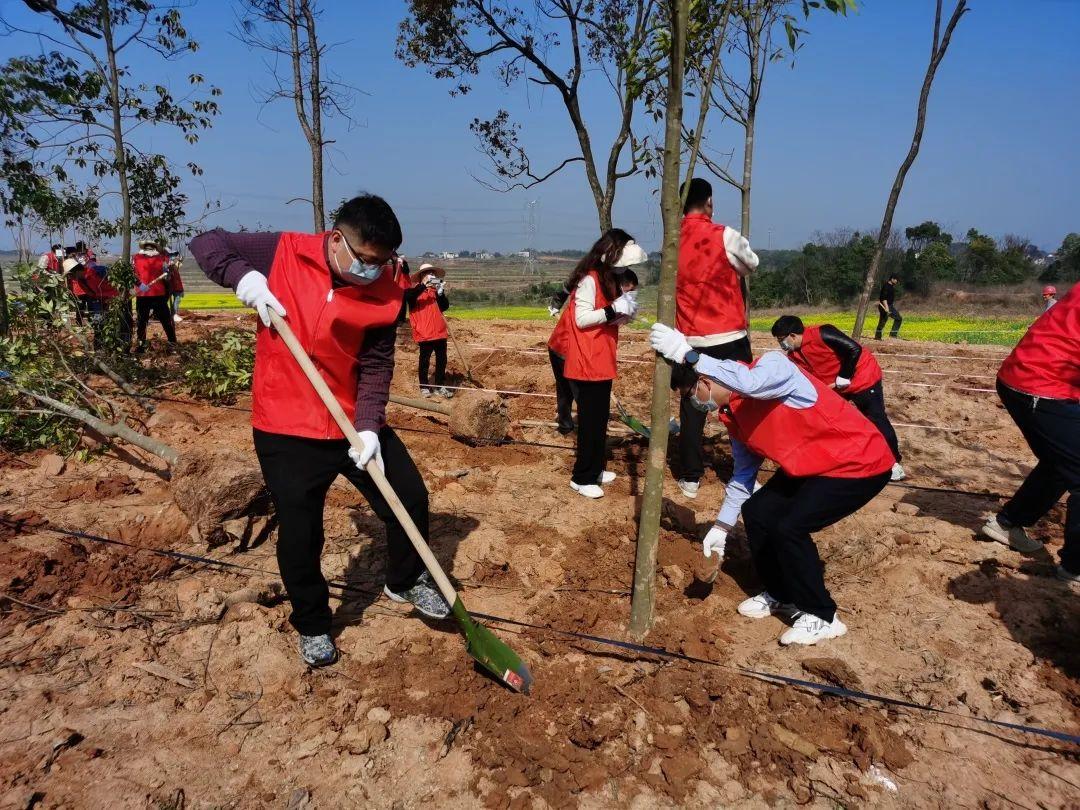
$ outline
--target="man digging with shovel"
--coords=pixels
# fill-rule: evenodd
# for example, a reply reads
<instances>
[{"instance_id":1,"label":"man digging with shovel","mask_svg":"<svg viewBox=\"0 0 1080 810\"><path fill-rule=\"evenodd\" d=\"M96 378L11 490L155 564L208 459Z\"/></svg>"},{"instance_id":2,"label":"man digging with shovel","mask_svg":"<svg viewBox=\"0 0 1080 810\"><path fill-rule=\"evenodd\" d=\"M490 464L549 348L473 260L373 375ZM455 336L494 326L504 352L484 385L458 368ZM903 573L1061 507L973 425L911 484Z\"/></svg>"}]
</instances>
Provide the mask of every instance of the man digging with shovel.
<instances>
[{"instance_id":1,"label":"man digging with shovel","mask_svg":"<svg viewBox=\"0 0 1080 810\"><path fill-rule=\"evenodd\" d=\"M395 602L410 603L426 617L445 618L451 607L436 588L400 522L363 467L374 458L425 540L428 536L428 492L405 446L384 421L393 371L396 324L404 296L388 265L402 240L400 225L388 203L374 195L361 195L342 205L332 230L323 234L205 232L190 243L192 256L211 280L234 289L239 300L259 313L252 398L252 420L255 450L279 517L277 556L280 572L293 609L290 621L300 634L300 655L311 667L333 664L339 655L330 635L331 619L328 587L320 569L325 495L338 474L350 481L364 496L386 527L387 556L385 594ZM287 320L358 432L364 450L353 449L271 324L271 310Z\"/></svg>"}]
</instances>

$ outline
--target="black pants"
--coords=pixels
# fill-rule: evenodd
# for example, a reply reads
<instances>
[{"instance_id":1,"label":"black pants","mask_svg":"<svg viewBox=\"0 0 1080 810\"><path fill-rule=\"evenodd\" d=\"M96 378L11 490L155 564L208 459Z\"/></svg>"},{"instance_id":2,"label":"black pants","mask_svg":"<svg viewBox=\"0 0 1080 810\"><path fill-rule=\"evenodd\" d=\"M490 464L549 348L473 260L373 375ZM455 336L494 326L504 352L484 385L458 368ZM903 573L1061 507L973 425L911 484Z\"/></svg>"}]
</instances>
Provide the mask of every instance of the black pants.
<instances>
[{"instance_id":1,"label":"black pants","mask_svg":"<svg viewBox=\"0 0 1080 810\"><path fill-rule=\"evenodd\" d=\"M868 420L872 422L886 440L893 453L895 460L900 463L902 457L899 448L897 436L887 414L884 401L882 380L870 388L855 394L845 396Z\"/></svg>"},{"instance_id":2,"label":"black pants","mask_svg":"<svg viewBox=\"0 0 1080 810\"><path fill-rule=\"evenodd\" d=\"M323 516L325 496L336 477L341 474L360 491L386 527L387 560L385 580L391 590L402 591L411 586L424 569L423 563L385 500L367 474L359 470L347 454L349 446L346 440L319 440L264 432L256 429L254 433L255 448L266 483L275 505L279 522L277 549L279 569L293 609L290 621L303 636L330 633L331 621L328 586L319 566L324 543ZM423 537L428 538L428 493L421 476L403 443L389 427L384 427L379 434L386 475Z\"/></svg>"},{"instance_id":3,"label":"black pants","mask_svg":"<svg viewBox=\"0 0 1080 810\"><path fill-rule=\"evenodd\" d=\"M168 304L168 296L163 295L159 296L142 296L136 297L137 331L137 338L140 346L146 346L146 332L151 312L160 324L165 332L167 339L170 343L176 343L175 331L171 313Z\"/></svg>"},{"instance_id":4,"label":"black pants","mask_svg":"<svg viewBox=\"0 0 1080 810\"><path fill-rule=\"evenodd\" d=\"M434 386L440 386L444 384L447 361L447 339L443 339L419 342L419 382L422 387L427 387L429 380L429 372L430 358L434 352L435 359Z\"/></svg>"},{"instance_id":5,"label":"black pants","mask_svg":"<svg viewBox=\"0 0 1080 810\"><path fill-rule=\"evenodd\" d=\"M572 481L578 485L597 484L605 466L606 458L606 434L610 411L612 380L603 381L574 381L577 391L578 413L578 422L576 456L573 470Z\"/></svg>"},{"instance_id":6,"label":"black pants","mask_svg":"<svg viewBox=\"0 0 1080 810\"><path fill-rule=\"evenodd\" d=\"M1000 399L1039 461L1010 501L1006 503L999 514L1011 525L1027 527L1033 525L1051 509L1065 492L1069 493L1064 534L1064 546L1060 554L1061 565L1073 574L1080 573L1080 403L1031 397L1011 389L998 382L997 389Z\"/></svg>"},{"instance_id":7,"label":"black pants","mask_svg":"<svg viewBox=\"0 0 1080 810\"><path fill-rule=\"evenodd\" d=\"M892 337L897 337L902 323L902 316L894 305L889 304L888 311L882 310L879 306L879 320L874 337L879 340L882 339L883 330L890 317L893 319L893 325L889 335Z\"/></svg>"},{"instance_id":8,"label":"black pants","mask_svg":"<svg viewBox=\"0 0 1080 810\"><path fill-rule=\"evenodd\" d=\"M567 379L564 374L565 358L559 355L549 348L549 358L555 382L556 402L557 411L556 416L559 427L569 430L574 428L572 409L575 398L575 390L577 383Z\"/></svg>"},{"instance_id":9,"label":"black pants","mask_svg":"<svg viewBox=\"0 0 1080 810\"><path fill-rule=\"evenodd\" d=\"M679 450L681 470L680 478L685 481L696 482L702 477L705 467L703 448L703 434L707 415L692 406L689 395L682 397L680 405L680 417ZM727 359L752 362L752 354L748 336L732 342L698 349L699 353L718 359Z\"/></svg>"},{"instance_id":10,"label":"black pants","mask_svg":"<svg viewBox=\"0 0 1080 810\"><path fill-rule=\"evenodd\" d=\"M750 552L757 572L765 589L775 598L830 623L834 619L836 606L824 582L822 564L811 534L829 526L852 514L867 503L885 487L890 477L889 471L870 478L847 479L822 477L794 478L779 470L763 487L745 502L742 511Z\"/></svg>"}]
</instances>

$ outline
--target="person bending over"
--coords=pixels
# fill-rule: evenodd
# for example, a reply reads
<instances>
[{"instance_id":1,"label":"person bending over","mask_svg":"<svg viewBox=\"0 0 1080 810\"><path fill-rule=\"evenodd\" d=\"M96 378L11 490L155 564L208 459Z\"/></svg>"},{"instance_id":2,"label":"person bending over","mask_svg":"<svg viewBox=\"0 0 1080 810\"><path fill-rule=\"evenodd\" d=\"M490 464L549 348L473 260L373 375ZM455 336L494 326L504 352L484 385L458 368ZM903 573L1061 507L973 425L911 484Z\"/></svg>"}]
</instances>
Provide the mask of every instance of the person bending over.
<instances>
[{"instance_id":1,"label":"person bending over","mask_svg":"<svg viewBox=\"0 0 1080 810\"><path fill-rule=\"evenodd\" d=\"M896 461L893 466L891 480L898 481L905 478L906 474L900 463L901 455L896 434L887 414L884 401L882 371L873 353L830 324L806 327L798 316L784 315L772 325L772 334L792 362L806 373L812 375L856 406L880 431L892 450Z\"/></svg>"},{"instance_id":2,"label":"person bending over","mask_svg":"<svg viewBox=\"0 0 1080 810\"><path fill-rule=\"evenodd\" d=\"M682 391L701 415L717 414L731 437L734 468L718 518L705 539L705 552L723 557L726 538L741 512L754 565L764 590L738 605L740 615L760 619L775 613L789 614L794 624L778 639L782 645L810 644L844 635L848 629L836 614L836 605L824 582L822 563L811 535L858 511L888 484L894 455L877 428L849 403L819 381L802 373L782 352L768 352L751 365L700 355L679 332L663 324L654 324L649 338L654 349L674 364L672 386ZM766 458L780 467L763 487L752 492L759 468Z\"/></svg>"},{"instance_id":3,"label":"person bending over","mask_svg":"<svg viewBox=\"0 0 1080 810\"><path fill-rule=\"evenodd\" d=\"M980 531L986 537L1027 553L1039 551L1042 544L1027 535L1024 528L1035 524L1056 504L1063 494L1068 493L1063 546L1056 572L1058 577L1069 582L1080 582L1080 284L1077 284L1052 308L1035 321L1003 363L997 377L996 388L1003 405L1016 424L1037 460L1037 464L1014 495L996 515L990 517Z\"/></svg>"},{"instance_id":4,"label":"person bending over","mask_svg":"<svg viewBox=\"0 0 1080 810\"><path fill-rule=\"evenodd\" d=\"M396 327L402 308L403 289L394 276L393 252L402 241L400 225L390 206L380 197L362 194L341 206L331 231L319 234L206 231L193 239L189 251L211 280L235 289L238 299L259 312L252 397L252 420L255 451L279 517L277 561L292 608L291 623L300 635L300 655L310 666L332 665L339 655L330 635L331 617L328 586L319 565L324 542L323 511L329 487L340 474L361 492L385 525L387 554L384 594L393 601L410 603L425 616L443 619L451 609L435 587L407 535L364 468L372 459L380 466L425 540L429 533L428 491L405 445L384 420L393 371ZM351 413L364 446L361 452L351 447L287 347L270 326L270 309L285 317L345 411Z\"/></svg>"}]
</instances>

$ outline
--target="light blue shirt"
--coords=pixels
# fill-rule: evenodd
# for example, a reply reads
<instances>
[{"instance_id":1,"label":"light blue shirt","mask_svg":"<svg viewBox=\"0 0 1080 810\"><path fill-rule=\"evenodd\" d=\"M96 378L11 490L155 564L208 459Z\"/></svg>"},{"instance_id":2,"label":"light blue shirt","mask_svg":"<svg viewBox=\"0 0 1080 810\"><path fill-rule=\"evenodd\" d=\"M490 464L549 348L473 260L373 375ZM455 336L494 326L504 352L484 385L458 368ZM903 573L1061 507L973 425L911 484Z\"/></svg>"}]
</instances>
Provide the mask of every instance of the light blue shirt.
<instances>
[{"instance_id":1,"label":"light blue shirt","mask_svg":"<svg viewBox=\"0 0 1080 810\"><path fill-rule=\"evenodd\" d=\"M718 360L702 354L694 367L700 375L710 378L729 390L754 399L779 399L783 405L797 409L809 408L817 402L817 390L807 377L780 351L766 352L752 367L733 360ZM716 522L732 526L738 521L742 506L751 495L763 458L752 451L733 436L731 442L734 465L734 471L726 486L724 501Z\"/></svg>"}]
</instances>

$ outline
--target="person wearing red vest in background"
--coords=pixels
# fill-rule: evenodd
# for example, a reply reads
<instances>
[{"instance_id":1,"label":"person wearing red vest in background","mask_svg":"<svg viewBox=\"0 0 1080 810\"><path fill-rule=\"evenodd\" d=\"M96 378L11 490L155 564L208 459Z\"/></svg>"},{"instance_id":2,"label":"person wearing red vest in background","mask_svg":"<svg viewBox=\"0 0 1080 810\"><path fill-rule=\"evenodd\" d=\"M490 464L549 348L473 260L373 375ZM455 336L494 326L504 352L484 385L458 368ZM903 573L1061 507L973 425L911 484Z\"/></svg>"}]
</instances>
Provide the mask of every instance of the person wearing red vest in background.
<instances>
[{"instance_id":1,"label":"person wearing red vest in background","mask_svg":"<svg viewBox=\"0 0 1080 810\"><path fill-rule=\"evenodd\" d=\"M290 621L300 635L300 656L311 666L327 666L338 659L332 637L328 586L320 568L325 497L333 481L341 474L361 492L385 525L387 552L385 595L396 602L408 602L430 618L445 618L451 609L435 587L400 523L365 471L366 463L375 459L426 540L429 526L428 491L406 447L386 422L384 415L393 373L396 330L403 303L403 290L390 263L403 235L394 212L382 198L364 194L341 205L332 231L314 235L295 233L228 233L217 229L197 236L190 244L191 253L210 280L235 289L238 299L259 311L252 399L252 420L255 450L279 518L277 561L293 610ZM351 414L364 445L363 453L352 449L284 343L270 327L269 308L285 318L346 412Z\"/></svg>"},{"instance_id":2,"label":"person wearing red vest in background","mask_svg":"<svg viewBox=\"0 0 1080 810\"><path fill-rule=\"evenodd\" d=\"M567 306L559 316L559 311L569 298L571 294L564 283L562 288L552 296L549 308L560 317L548 341L549 358L555 382L556 398L556 421L558 433L567 435L576 429L572 413L573 404L576 398L575 387L565 376L565 362L569 338L569 322L573 315L573 309ZM635 301L639 280L633 270L626 268L619 275L619 287L622 293L632 293Z\"/></svg>"},{"instance_id":3,"label":"person wearing red vest in background","mask_svg":"<svg viewBox=\"0 0 1080 810\"><path fill-rule=\"evenodd\" d=\"M742 281L758 266L758 258L745 238L737 230L712 222L713 205L711 184L700 178L693 178L688 183L681 230L676 291L676 327L701 354L718 359L730 359L750 362L752 357L748 333L748 322ZM680 406L679 452L681 471L678 486L686 497L695 499L705 467L703 448L704 415L689 404L689 397L683 396Z\"/></svg>"},{"instance_id":4,"label":"person wearing red vest in background","mask_svg":"<svg viewBox=\"0 0 1080 810\"><path fill-rule=\"evenodd\" d=\"M907 476L900 463L901 457L897 437L886 412L883 393L882 370L871 352L830 324L806 327L798 316L784 315L772 325L772 334L791 361L804 372L817 378L849 401L878 428L894 453L896 462L893 466L891 481L902 480Z\"/></svg>"},{"instance_id":5,"label":"person wearing red vest in background","mask_svg":"<svg viewBox=\"0 0 1080 810\"><path fill-rule=\"evenodd\" d=\"M163 252L155 242L147 240L140 243L140 250L133 258L133 264L136 281L136 324L137 340L136 353L145 352L147 345L146 332L151 313L159 321L165 333L171 348L177 343L172 316L168 307L167 281L170 267L168 255Z\"/></svg>"},{"instance_id":6,"label":"person wearing red vest in background","mask_svg":"<svg viewBox=\"0 0 1080 810\"><path fill-rule=\"evenodd\" d=\"M578 263L567 284L571 292L568 310L564 375L575 387L578 406L578 430L575 462L570 486L572 490L588 498L600 498L605 494L600 485L615 481L616 473L605 471L607 422L609 418L612 383L616 375L616 357L619 325L632 319L637 312L636 293L620 293L618 278L626 267L647 261L647 253L622 229L611 229L604 234Z\"/></svg>"},{"instance_id":7,"label":"person wearing red vest in background","mask_svg":"<svg viewBox=\"0 0 1080 810\"><path fill-rule=\"evenodd\" d=\"M1033 525L1053 507L1064 493L1068 493L1063 547L1056 572L1059 578L1071 582L1080 582L1080 284L1077 284L1052 308L1039 317L1004 361L998 373L996 387L1002 403L1020 430L1037 460L1037 464L1014 495L995 516L989 518L981 531L984 536L1027 553L1041 550L1041 543L1027 535L1024 528Z\"/></svg>"},{"instance_id":8,"label":"person wearing red vest in background","mask_svg":"<svg viewBox=\"0 0 1080 810\"><path fill-rule=\"evenodd\" d=\"M179 323L184 320L179 313L180 302L184 296L184 286L181 274L182 259L178 251L166 250L170 263L170 271L166 283L169 308L174 323Z\"/></svg>"},{"instance_id":9,"label":"person wearing red vest in background","mask_svg":"<svg viewBox=\"0 0 1080 810\"><path fill-rule=\"evenodd\" d=\"M51 246L50 250L40 255L37 264L37 269L57 273L61 272L61 264L65 256L65 250L63 245L58 243Z\"/></svg>"},{"instance_id":10,"label":"person wearing red vest in background","mask_svg":"<svg viewBox=\"0 0 1080 810\"><path fill-rule=\"evenodd\" d=\"M448 329L443 313L450 305L445 293L445 270L426 263L410 278L412 285L404 293L413 340L419 345L419 366L418 371L420 390L423 397L430 397L433 393L446 398L453 397L453 390L444 387L447 361ZM429 386L429 370L432 353L435 357L434 386Z\"/></svg>"},{"instance_id":11,"label":"person wearing red vest in background","mask_svg":"<svg viewBox=\"0 0 1080 810\"><path fill-rule=\"evenodd\" d=\"M836 606L824 582L822 564L811 535L854 513L877 495L889 481L894 455L878 429L860 412L823 383L801 372L782 352L767 352L751 365L708 357L695 351L681 333L663 324L654 324L649 338L654 349L674 364L672 386L684 392L701 414L717 413L731 437L734 468L718 518L704 539L704 554L723 557L727 535L742 513L751 557L765 590L738 605L740 615L761 619L775 613L789 613L794 623L779 639L781 644L810 644L844 635L848 629L836 615ZM780 467L762 488L751 494L759 468L766 457Z\"/></svg>"}]
</instances>

